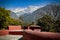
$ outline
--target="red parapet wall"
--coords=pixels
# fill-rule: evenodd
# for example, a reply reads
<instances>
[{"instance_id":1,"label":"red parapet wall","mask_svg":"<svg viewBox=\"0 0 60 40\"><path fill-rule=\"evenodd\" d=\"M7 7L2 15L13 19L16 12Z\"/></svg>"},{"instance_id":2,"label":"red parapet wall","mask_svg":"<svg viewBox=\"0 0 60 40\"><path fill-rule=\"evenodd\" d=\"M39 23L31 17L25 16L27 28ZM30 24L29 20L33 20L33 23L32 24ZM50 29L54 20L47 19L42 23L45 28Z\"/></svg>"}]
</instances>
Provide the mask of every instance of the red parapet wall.
<instances>
[{"instance_id":1,"label":"red parapet wall","mask_svg":"<svg viewBox=\"0 0 60 40\"><path fill-rule=\"evenodd\" d=\"M24 40L60 40L60 33L55 33L49 32L45 32L33 31L25 31L23 37Z\"/></svg>"},{"instance_id":2,"label":"red parapet wall","mask_svg":"<svg viewBox=\"0 0 60 40\"><path fill-rule=\"evenodd\" d=\"M9 27L8 25L8 30L0 30L0 36L8 35L12 34L10 35L23 35L23 31L20 30L24 30L21 28L23 27L19 25L19 26L12 25L14 26L12 26L11 24Z\"/></svg>"},{"instance_id":3,"label":"red parapet wall","mask_svg":"<svg viewBox=\"0 0 60 40\"><path fill-rule=\"evenodd\" d=\"M18 26L8 26L9 30L21 30L22 28L20 25Z\"/></svg>"},{"instance_id":4,"label":"red parapet wall","mask_svg":"<svg viewBox=\"0 0 60 40\"><path fill-rule=\"evenodd\" d=\"M9 35L9 30L0 30L0 36Z\"/></svg>"},{"instance_id":5,"label":"red parapet wall","mask_svg":"<svg viewBox=\"0 0 60 40\"><path fill-rule=\"evenodd\" d=\"M23 31L11 31L10 30L9 35L23 35Z\"/></svg>"}]
</instances>

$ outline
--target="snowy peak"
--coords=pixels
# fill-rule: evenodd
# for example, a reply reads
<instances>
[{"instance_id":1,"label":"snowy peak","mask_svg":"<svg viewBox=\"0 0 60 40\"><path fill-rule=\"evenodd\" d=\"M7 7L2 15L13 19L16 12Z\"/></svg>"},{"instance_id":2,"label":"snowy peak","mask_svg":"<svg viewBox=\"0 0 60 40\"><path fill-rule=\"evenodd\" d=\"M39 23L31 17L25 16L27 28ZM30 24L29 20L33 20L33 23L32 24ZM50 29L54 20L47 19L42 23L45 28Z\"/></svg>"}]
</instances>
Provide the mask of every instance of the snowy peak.
<instances>
[{"instance_id":1,"label":"snowy peak","mask_svg":"<svg viewBox=\"0 0 60 40\"><path fill-rule=\"evenodd\" d=\"M25 23L26 22L30 22L28 23L33 22L34 22L38 19L44 16L44 15L48 15L52 17L52 18L56 20L60 19L60 5L54 5L50 4L52 5L47 5L43 7L38 9L32 13L27 15L23 14L25 15L22 15L22 17ZM57 12L57 10L58 10L58 11Z\"/></svg>"},{"instance_id":2,"label":"snowy peak","mask_svg":"<svg viewBox=\"0 0 60 40\"><path fill-rule=\"evenodd\" d=\"M21 8L17 8L10 10L13 12L14 12L19 16L25 13L31 13L40 8L40 6L27 6L29 7Z\"/></svg>"}]
</instances>

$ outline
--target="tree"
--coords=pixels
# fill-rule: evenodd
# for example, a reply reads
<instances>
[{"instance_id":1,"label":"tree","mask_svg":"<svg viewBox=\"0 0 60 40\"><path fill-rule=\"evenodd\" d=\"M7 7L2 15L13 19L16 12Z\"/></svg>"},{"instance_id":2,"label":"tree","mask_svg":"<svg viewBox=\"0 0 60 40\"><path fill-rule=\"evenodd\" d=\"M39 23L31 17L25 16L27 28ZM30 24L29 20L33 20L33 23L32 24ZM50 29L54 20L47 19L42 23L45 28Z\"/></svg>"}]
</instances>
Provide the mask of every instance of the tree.
<instances>
[{"instance_id":1,"label":"tree","mask_svg":"<svg viewBox=\"0 0 60 40\"><path fill-rule=\"evenodd\" d=\"M0 8L0 29L5 29L8 25L8 20L10 17L9 18L10 13L9 15L10 11L5 9L6 8Z\"/></svg>"},{"instance_id":2,"label":"tree","mask_svg":"<svg viewBox=\"0 0 60 40\"><path fill-rule=\"evenodd\" d=\"M59 32L60 34L60 20L57 20L55 23L55 32Z\"/></svg>"},{"instance_id":3,"label":"tree","mask_svg":"<svg viewBox=\"0 0 60 40\"><path fill-rule=\"evenodd\" d=\"M0 8L0 29L4 29L7 28L8 25L23 25L22 21L11 18L10 15L11 11L9 10L4 9L6 8Z\"/></svg>"},{"instance_id":4,"label":"tree","mask_svg":"<svg viewBox=\"0 0 60 40\"><path fill-rule=\"evenodd\" d=\"M11 18L10 17L9 24L10 25L22 25L22 22L18 20Z\"/></svg>"},{"instance_id":5,"label":"tree","mask_svg":"<svg viewBox=\"0 0 60 40\"><path fill-rule=\"evenodd\" d=\"M38 21L37 25L42 26L42 30L45 31L54 31L55 30L54 27L54 21L50 16L46 15L45 14L42 18L38 19Z\"/></svg>"}]
</instances>

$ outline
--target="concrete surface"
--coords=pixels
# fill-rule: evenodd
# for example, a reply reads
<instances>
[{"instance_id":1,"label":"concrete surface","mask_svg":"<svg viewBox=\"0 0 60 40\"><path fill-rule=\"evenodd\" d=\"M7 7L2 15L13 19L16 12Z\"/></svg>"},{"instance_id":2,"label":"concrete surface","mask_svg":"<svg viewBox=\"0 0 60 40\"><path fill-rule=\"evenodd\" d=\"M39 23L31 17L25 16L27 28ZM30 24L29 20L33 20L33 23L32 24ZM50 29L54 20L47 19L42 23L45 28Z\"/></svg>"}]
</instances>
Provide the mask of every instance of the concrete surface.
<instances>
[{"instance_id":1,"label":"concrete surface","mask_svg":"<svg viewBox=\"0 0 60 40\"><path fill-rule=\"evenodd\" d=\"M4 36L0 36L0 40L23 40L23 35L6 35Z\"/></svg>"}]
</instances>

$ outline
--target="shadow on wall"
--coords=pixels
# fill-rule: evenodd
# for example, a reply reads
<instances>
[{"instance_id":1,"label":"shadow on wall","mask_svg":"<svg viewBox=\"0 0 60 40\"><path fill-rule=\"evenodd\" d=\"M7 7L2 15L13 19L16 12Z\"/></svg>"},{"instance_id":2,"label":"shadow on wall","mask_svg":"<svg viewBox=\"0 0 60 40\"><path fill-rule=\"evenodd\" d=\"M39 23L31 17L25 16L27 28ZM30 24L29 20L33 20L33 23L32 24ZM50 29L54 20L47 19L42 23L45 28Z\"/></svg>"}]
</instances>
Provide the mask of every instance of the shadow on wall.
<instances>
[{"instance_id":1,"label":"shadow on wall","mask_svg":"<svg viewBox=\"0 0 60 40\"><path fill-rule=\"evenodd\" d=\"M17 39L19 40L23 40L23 36L22 38Z\"/></svg>"}]
</instances>

